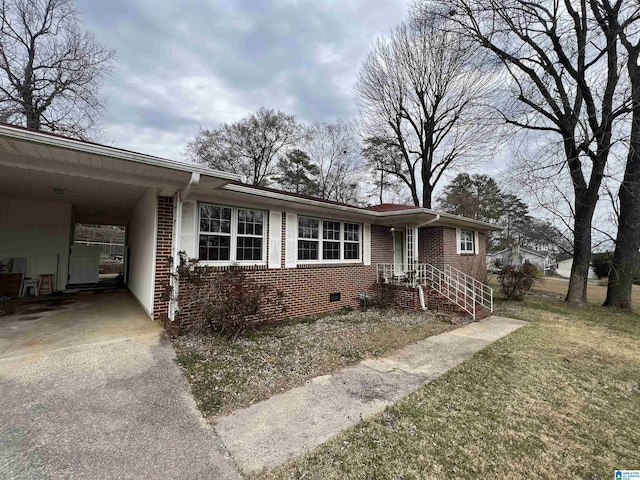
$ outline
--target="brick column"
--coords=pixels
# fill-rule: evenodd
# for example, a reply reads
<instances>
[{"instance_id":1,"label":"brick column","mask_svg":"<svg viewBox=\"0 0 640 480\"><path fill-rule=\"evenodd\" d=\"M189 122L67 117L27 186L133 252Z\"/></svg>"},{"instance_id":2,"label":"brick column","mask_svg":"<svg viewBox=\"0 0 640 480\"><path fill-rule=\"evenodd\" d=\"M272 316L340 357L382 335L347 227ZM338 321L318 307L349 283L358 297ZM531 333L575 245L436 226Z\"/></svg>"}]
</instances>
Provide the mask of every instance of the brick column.
<instances>
[{"instance_id":1,"label":"brick column","mask_svg":"<svg viewBox=\"0 0 640 480\"><path fill-rule=\"evenodd\" d=\"M168 315L169 309L169 302L160 300L166 283L170 278L170 265L168 261L172 254L174 202L174 197L158 197L157 216L157 234L156 251L155 274L153 316L156 321Z\"/></svg>"}]
</instances>

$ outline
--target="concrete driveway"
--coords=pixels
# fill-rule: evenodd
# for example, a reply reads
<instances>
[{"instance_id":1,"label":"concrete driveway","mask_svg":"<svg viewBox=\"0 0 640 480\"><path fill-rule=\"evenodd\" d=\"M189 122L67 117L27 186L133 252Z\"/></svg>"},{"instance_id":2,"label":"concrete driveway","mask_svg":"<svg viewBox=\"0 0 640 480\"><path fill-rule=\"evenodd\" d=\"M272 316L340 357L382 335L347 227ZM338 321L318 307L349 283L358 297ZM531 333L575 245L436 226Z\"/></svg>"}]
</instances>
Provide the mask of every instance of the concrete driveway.
<instances>
[{"instance_id":1,"label":"concrete driveway","mask_svg":"<svg viewBox=\"0 0 640 480\"><path fill-rule=\"evenodd\" d=\"M175 364L175 353L158 325L151 322L128 292L72 296L57 305L38 304L9 317L0 317L0 478L192 478L233 479L240 478L236 468L216 434L197 410L187 382Z\"/></svg>"}]
</instances>

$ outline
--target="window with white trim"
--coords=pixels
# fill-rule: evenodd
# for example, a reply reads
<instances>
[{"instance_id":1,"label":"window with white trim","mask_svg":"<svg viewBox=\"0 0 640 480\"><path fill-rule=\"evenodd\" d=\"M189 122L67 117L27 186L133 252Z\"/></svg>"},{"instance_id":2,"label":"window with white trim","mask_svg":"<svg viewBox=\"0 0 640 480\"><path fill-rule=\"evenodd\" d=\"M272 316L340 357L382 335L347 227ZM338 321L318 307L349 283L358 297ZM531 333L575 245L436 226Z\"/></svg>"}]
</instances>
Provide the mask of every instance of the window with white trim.
<instances>
[{"instance_id":1,"label":"window with white trim","mask_svg":"<svg viewBox=\"0 0 640 480\"><path fill-rule=\"evenodd\" d=\"M359 224L298 216L298 261L316 261L337 262L346 260L357 261L361 260L361 225Z\"/></svg>"},{"instance_id":2,"label":"window with white trim","mask_svg":"<svg viewBox=\"0 0 640 480\"><path fill-rule=\"evenodd\" d=\"M459 233L458 245L459 253L475 253L475 231L460 230Z\"/></svg>"},{"instance_id":3,"label":"window with white trim","mask_svg":"<svg viewBox=\"0 0 640 480\"><path fill-rule=\"evenodd\" d=\"M261 262L265 260L264 244L265 224L265 211L250 209L209 204L199 204L199 259L203 261L226 262Z\"/></svg>"}]
</instances>

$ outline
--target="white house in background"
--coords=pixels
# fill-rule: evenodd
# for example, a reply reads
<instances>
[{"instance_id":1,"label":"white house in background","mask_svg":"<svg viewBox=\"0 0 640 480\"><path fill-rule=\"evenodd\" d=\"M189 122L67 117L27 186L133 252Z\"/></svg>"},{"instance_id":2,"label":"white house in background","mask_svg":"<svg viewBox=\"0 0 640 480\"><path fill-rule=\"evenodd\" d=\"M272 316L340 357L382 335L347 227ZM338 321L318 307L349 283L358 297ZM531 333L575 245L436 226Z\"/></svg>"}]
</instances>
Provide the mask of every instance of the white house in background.
<instances>
[{"instance_id":1,"label":"white house in background","mask_svg":"<svg viewBox=\"0 0 640 480\"><path fill-rule=\"evenodd\" d=\"M510 264L519 266L526 262L529 262L547 274L555 270L556 266L555 258L549 251L538 251L525 248L516 245L496 252L487 253L487 267L491 269Z\"/></svg>"},{"instance_id":2,"label":"white house in background","mask_svg":"<svg viewBox=\"0 0 640 480\"><path fill-rule=\"evenodd\" d=\"M573 260L572 256L569 258L565 259L558 262L558 266L556 272L559 275L566 278L570 277ZM592 266L589 266L588 279L599 279L595 272Z\"/></svg>"}]
</instances>

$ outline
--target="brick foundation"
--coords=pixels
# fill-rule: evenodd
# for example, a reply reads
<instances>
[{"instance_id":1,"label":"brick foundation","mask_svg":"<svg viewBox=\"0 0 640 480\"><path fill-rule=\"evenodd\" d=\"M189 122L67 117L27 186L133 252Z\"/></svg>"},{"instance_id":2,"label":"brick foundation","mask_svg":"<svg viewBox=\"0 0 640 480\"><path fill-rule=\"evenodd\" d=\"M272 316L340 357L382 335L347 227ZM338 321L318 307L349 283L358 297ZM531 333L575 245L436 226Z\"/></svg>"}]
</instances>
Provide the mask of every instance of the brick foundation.
<instances>
[{"instance_id":1,"label":"brick foundation","mask_svg":"<svg viewBox=\"0 0 640 480\"><path fill-rule=\"evenodd\" d=\"M161 299L163 292L165 283L170 279L170 268L168 260L172 255L173 225L174 207L174 201L173 197L162 197L158 197L157 212L157 231L156 254L155 268L154 299L153 318L158 320L168 315L169 307L169 303Z\"/></svg>"},{"instance_id":2,"label":"brick foundation","mask_svg":"<svg viewBox=\"0 0 640 480\"><path fill-rule=\"evenodd\" d=\"M267 283L276 289L283 292L282 300L287 311L274 314L276 319L288 317L293 318L338 310L346 307L357 308L360 304L360 294L366 291L370 294L375 278L375 266L356 265L324 266L301 266L296 268L282 269L266 269L266 267L251 267L243 269L248 278L258 283ZM177 322L185 322L193 312L186 308L180 310L176 318ZM330 301L331 293L340 293L340 301ZM221 271L226 267L211 267L211 276Z\"/></svg>"}]
</instances>

